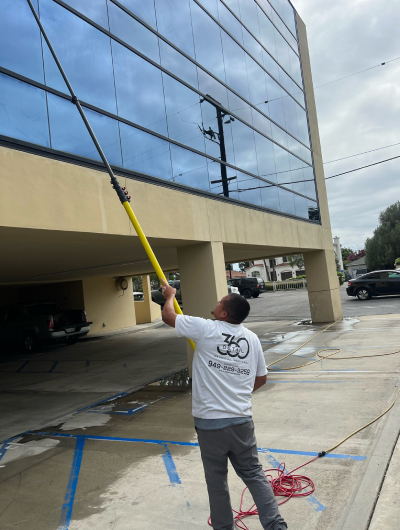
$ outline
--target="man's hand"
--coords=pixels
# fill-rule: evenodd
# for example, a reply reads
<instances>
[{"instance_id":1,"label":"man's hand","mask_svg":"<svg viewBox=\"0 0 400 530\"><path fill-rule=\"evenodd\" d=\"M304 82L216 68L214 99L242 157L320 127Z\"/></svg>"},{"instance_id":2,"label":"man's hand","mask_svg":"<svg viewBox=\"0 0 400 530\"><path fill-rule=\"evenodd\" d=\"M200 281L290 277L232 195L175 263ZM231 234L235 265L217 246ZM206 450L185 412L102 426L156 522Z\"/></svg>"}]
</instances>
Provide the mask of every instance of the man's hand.
<instances>
[{"instance_id":1,"label":"man's hand","mask_svg":"<svg viewBox=\"0 0 400 530\"><path fill-rule=\"evenodd\" d=\"M172 287L163 279L161 279L162 285L162 293L166 300L162 312L162 320L168 325L175 328L175 322L177 315L174 308L174 298L176 293L176 289Z\"/></svg>"},{"instance_id":2,"label":"man's hand","mask_svg":"<svg viewBox=\"0 0 400 530\"><path fill-rule=\"evenodd\" d=\"M176 294L176 289L171 286L163 279L161 279L162 286L161 284L162 292L163 296L168 300L170 298L174 298Z\"/></svg>"}]
</instances>

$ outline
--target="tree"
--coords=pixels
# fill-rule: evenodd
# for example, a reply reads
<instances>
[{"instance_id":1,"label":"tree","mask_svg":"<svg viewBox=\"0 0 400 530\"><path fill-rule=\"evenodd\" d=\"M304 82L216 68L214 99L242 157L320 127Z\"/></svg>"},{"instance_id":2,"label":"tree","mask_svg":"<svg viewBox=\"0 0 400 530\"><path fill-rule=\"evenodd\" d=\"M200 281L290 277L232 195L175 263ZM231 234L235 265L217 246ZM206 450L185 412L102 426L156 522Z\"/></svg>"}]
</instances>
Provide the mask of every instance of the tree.
<instances>
[{"instance_id":1,"label":"tree","mask_svg":"<svg viewBox=\"0 0 400 530\"><path fill-rule=\"evenodd\" d=\"M400 257L398 257L395 261L395 262L394 264L396 268L399 268L400 266Z\"/></svg>"},{"instance_id":2,"label":"tree","mask_svg":"<svg viewBox=\"0 0 400 530\"><path fill-rule=\"evenodd\" d=\"M297 266L299 269L303 269L304 267L304 258L302 254L297 254L299 255L288 256L288 261L291 267L293 268Z\"/></svg>"},{"instance_id":3,"label":"tree","mask_svg":"<svg viewBox=\"0 0 400 530\"><path fill-rule=\"evenodd\" d=\"M347 261L350 254L354 254L355 252L353 249L345 247L343 247L341 248L342 256L343 261Z\"/></svg>"},{"instance_id":4,"label":"tree","mask_svg":"<svg viewBox=\"0 0 400 530\"><path fill-rule=\"evenodd\" d=\"M365 254L366 254L364 249L361 250L357 252L354 252L348 256L347 260L351 262L361 258L365 256Z\"/></svg>"},{"instance_id":5,"label":"tree","mask_svg":"<svg viewBox=\"0 0 400 530\"><path fill-rule=\"evenodd\" d=\"M231 264L226 264L225 268L228 272L229 270L229 276L231 280L232 277L232 272L233 268Z\"/></svg>"},{"instance_id":6,"label":"tree","mask_svg":"<svg viewBox=\"0 0 400 530\"><path fill-rule=\"evenodd\" d=\"M396 259L400 254L400 202L399 200L380 213L378 226L374 231L372 238L367 238L365 245L366 257L366 264L369 270L386 269L392 269Z\"/></svg>"}]
</instances>

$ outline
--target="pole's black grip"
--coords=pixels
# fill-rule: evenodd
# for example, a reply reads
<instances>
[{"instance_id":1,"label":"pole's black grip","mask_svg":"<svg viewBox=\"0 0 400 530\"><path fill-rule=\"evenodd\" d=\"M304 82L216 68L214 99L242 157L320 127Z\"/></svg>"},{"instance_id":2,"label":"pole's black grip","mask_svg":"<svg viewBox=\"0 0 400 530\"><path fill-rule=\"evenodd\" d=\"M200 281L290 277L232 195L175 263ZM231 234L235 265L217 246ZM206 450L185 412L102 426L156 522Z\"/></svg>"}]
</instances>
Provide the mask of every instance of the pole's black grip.
<instances>
[{"instance_id":1,"label":"pole's black grip","mask_svg":"<svg viewBox=\"0 0 400 530\"><path fill-rule=\"evenodd\" d=\"M126 189L121 187L121 186L116 178L115 178L110 181L117 194L119 198L121 203L128 202L130 202L131 197L128 195L128 191Z\"/></svg>"},{"instance_id":2,"label":"pole's black grip","mask_svg":"<svg viewBox=\"0 0 400 530\"><path fill-rule=\"evenodd\" d=\"M318 453L318 457L322 457L326 455L326 452L324 451L320 451L322 452Z\"/></svg>"}]
</instances>

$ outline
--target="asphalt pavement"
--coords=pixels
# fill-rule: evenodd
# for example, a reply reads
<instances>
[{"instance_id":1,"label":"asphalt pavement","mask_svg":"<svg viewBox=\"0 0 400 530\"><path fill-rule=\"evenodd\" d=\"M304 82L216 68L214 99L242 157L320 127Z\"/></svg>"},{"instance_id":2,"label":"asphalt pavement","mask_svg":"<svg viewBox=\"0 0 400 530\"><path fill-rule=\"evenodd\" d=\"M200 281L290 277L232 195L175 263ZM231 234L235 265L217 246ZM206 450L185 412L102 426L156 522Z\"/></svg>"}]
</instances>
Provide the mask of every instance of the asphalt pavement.
<instances>
[{"instance_id":1,"label":"asphalt pavement","mask_svg":"<svg viewBox=\"0 0 400 530\"><path fill-rule=\"evenodd\" d=\"M249 300L251 307L251 311L249 320L256 321L267 319L270 320L276 320L307 319L311 317L308 300L308 293L306 289L295 289L297 290L277 291L273 292L269 291L261 294L258 298ZM347 296L346 291L346 282L340 289L343 311L345 317L355 317L373 315L380 315L400 313L400 295L395 295L378 297L365 301L361 301L357 298Z\"/></svg>"}]
</instances>

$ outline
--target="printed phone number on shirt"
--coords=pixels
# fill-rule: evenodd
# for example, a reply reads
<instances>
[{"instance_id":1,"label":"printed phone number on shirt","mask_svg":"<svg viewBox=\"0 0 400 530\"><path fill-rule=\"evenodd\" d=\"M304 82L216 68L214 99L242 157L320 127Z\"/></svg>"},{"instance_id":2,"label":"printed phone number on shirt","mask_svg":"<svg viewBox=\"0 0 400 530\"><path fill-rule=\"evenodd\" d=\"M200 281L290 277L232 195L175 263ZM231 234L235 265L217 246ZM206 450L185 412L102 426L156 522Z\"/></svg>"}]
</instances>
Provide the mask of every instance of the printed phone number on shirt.
<instances>
[{"instance_id":1,"label":"printed phone number on shirt","mask_svg":"<svg viewBox=\"0 0 400 530\"><path fill-rule=\"evenodd\" d=\"M208 363L209 366L227 372L239 374L250 375L250 369L240 368L227 365L222 365L216 362L212 362L211 359Z\"/></svg>"}]
</instances>

